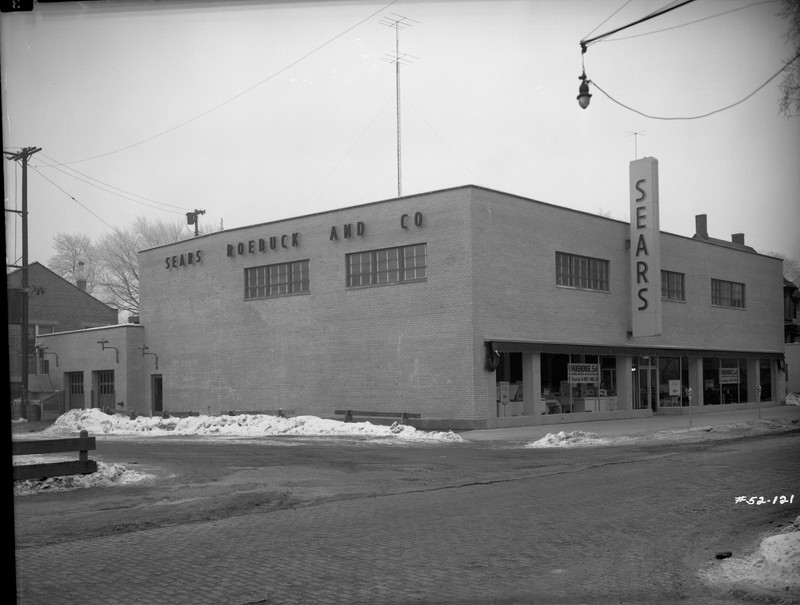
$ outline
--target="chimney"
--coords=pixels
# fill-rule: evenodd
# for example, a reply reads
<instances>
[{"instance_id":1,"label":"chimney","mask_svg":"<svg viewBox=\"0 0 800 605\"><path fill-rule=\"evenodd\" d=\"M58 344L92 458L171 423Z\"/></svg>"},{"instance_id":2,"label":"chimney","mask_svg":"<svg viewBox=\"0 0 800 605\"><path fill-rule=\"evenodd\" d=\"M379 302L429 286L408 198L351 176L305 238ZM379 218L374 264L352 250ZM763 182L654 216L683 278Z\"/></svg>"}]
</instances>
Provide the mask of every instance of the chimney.
<instances>
[{"instance_id":1,"label":"chimney","mask_svg":"<svg viewBox=\"0 0 800 605\"><path fill-rule=\"evenodd\" d=\"M707 214L701 214L695 216L696 224L696 235L704 239L708 239L707 224Z\"/></svg>"},{"instance_id":2,"label":"chimney","mask_svg":"<svg viewBox=\"0 0 800 605\"><path fill-rule=\"evenodd\" d=\"M732 234L732 243L744 246L745 244L745 234L743 233L738 233L736 234Z\"/></svg>"},{"instance_id":3,"label":"chimney","mask_svg":"<svg viewBox=\"0 0 800 605\"><path fill-rule=\"evenodd\" d=\"M86 292L87 280L87 273L84 261L79 261L78 266L75 272L76 285L81 291Z\"/></svg>"}]
</instances>

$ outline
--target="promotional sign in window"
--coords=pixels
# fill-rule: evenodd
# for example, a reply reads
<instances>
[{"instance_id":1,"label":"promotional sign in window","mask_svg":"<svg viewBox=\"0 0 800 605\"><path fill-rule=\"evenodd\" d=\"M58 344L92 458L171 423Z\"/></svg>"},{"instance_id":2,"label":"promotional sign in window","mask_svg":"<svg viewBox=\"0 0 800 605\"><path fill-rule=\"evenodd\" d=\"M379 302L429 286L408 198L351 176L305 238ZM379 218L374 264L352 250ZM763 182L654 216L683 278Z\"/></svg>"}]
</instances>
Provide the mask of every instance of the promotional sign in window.
<instances>
[{"instance_id":1,"label":"promotional sign in window","mask_svg":"<svg viewBox=\"0 0 800 605\"><path fill-rule=\"evenodd\" d=\"M661 268L658 184L658 161L654 158L644 158L630 163L630 246L632 329L632 337L661 335L662 330Z\"/></svg>"},{"instance_id":2,"label":"promotional sign in window","mask_svg":"<svg viewBox=\"0 0 800 605\"><path fill-rule=\"evenodd\" d=\"M593 363L569 363L569 381L572 383L599 383L599 364Z\"/></svg>"},{"instance_id":3,"label":"promotional sign in window","mask_svg":"<svg viewBox=\"0 0 800 605\"><path fill-rule=\"evenodd\" d=\"M510 383L506 381L499 381L499 400L501 404L506 405L510 402Z\"/></svg>"},{"instance_id":4,"label":"promotional sign in window","mask_svg":"<svg viewBox=\"0 0 800 605\"><path fill-rule=\"evenodd\" d=\"M720 374L720 384L739 384L739 368L720 368L719 372Z\"/></svg>"}]
</instances>

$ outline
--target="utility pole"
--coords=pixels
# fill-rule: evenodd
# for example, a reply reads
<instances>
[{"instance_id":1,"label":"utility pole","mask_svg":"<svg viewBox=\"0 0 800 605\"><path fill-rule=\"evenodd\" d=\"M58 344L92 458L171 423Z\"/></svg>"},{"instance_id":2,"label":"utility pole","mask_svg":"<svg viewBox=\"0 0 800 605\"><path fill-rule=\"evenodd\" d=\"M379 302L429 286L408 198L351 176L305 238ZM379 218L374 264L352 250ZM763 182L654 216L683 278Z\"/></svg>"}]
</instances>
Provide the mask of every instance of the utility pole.
<instances>
[{"instance_id":1,"label":"utility pole","mask_svg":"<svg viewBox=\"0 0 800 605\"><path fill-rule=\"evenodd\" d=\"M8 158L15 161L21 161L22 169L22 207L21 211L22 237L21 293L21 336L20 340L21 348L21 378L22 382L21 405L23 415L27 417L28 394L28 367L29 363L28 356L29 349L28 344L29 318L28 308L29 294L28 271L28 222L27 199L27 168L29 158L35 153L42 150L41 148L27 147L16 153L7 154Z\"/></svg>"},{"instance_id":2,"label":"utility pole","mask_svg":"<svg viewBox=\"0 0 800 605\"><path fill-rule=\"evenodd\" d=\"M195 237L199 236L199 215L205 214L205 210L198 210L196 209L192 212L186 213L187 223L189 225L194 225L195 229Z\"/></svg>"}]
</instances>

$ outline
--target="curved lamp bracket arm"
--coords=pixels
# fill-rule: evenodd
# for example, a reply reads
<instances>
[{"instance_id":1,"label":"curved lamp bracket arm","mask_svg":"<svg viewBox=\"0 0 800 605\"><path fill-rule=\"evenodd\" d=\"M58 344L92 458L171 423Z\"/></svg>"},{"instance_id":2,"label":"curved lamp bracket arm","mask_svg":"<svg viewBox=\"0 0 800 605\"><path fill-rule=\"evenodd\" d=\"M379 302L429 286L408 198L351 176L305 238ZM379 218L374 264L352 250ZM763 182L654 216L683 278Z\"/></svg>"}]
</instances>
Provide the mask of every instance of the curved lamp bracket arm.
<instances>
[{"instance_id":1,"label":"curved lamp bracket arm","mask_svg":"<svg viewBox=\"0 0 800 605\"><path fill-rule=\"evenodd\" d=\"M158 355L154 353L148 352L149 347L145 346L147 345L143 345L138 347L142 352L143 357L146 355L151 355L155 357L155 369L158 370Z\"/></svg>"},{"instance_id":2,"label":"curved lamp bracket arm","mask_svg":"<svg viewBox=\"0 0 800 605\"><path fill-rule=\"evenodd\" d=\"M116 356L116 362L118 365L119 361L119 352L117 348L113 346L107 345L108 341L106 340L100 340L96 343L101 344L102 350L111 349L115 350Z\"/></svg>"}]
</instances>

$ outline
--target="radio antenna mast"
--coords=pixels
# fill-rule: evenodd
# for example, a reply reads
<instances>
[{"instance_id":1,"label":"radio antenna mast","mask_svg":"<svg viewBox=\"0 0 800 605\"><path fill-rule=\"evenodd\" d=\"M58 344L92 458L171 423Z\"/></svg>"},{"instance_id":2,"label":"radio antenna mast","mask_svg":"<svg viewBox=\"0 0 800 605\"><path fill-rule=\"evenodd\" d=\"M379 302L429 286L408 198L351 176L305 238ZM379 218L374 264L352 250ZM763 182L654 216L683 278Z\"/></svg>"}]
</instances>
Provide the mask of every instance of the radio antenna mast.
<instances>
[{"instance_id":1,"label":"radio antenna mast","mask_svg":"<svg viewBox=\"0 0 800 605\"><path fill-rule=\"evenodd\" d=\"M638 136L645 136L642 134L646 131L642 131L630 132L629 130L629 135L634 137L635 151L635 159L638 159Z\"/></svg>"},{"instance_id":2,"label":"radio antenna mast","mask_svg":"<svg viewBox=\"0 0 800 605\"><path fill-rule=\"evenodd\" d=\"M392 12L390 16L386 16L380 19L379 23L388 27L394 28L396 41L395 49L394 53L388 53L381 59L387 62L394 64L396 69L396 112L397 134L397 179L398 197L402 196L401 142L401 113L400 80L400 69L401 65L410 64L416 57L405 53L401 54L399 48L399 30L411 28L417 21L408 18Z\"/></svg>"}]
</instances>

